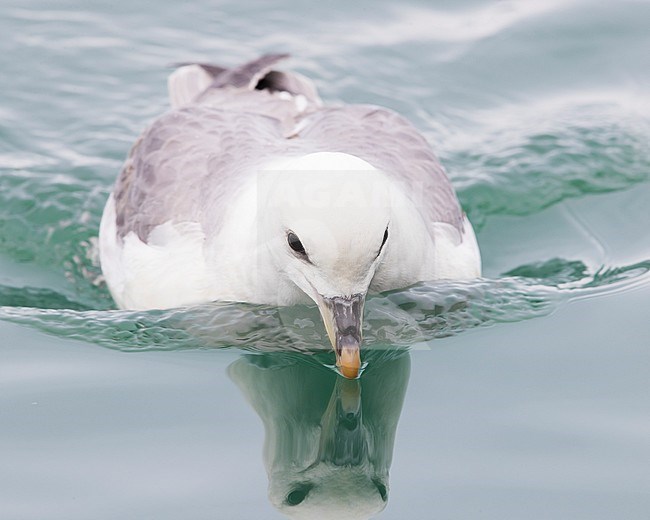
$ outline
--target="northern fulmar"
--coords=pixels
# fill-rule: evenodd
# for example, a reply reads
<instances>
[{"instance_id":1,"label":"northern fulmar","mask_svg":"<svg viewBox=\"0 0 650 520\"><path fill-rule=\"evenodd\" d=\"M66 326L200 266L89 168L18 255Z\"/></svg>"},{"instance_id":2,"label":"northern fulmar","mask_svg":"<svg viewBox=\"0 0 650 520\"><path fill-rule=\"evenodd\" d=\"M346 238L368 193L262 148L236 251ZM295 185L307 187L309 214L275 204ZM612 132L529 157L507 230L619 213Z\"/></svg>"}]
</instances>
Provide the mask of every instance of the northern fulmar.
<instances>
[{"instance_id":1,"label":"northern fulmar","mask_svg":"<svg viewBox=\"0 0 650 520\"><path fill-rule=\"evenodd\" d=\"M481 261L475 234L442 167L425 138L408 120L388 109L371 105L324 106L311 80L299 74L275 68L287 55L273 54L230 69L204 64L183 64L170 75L168 85L172 109L155 120L135 142L105 206L99 233L101 267L109 289L120 309L159 309L216 301L248 302L283 306L314 301L318 307L343 376L358 376L365 295L405 287L420 281L443 279L470 279L481 275Z\"/></svg>"}]
</instances>

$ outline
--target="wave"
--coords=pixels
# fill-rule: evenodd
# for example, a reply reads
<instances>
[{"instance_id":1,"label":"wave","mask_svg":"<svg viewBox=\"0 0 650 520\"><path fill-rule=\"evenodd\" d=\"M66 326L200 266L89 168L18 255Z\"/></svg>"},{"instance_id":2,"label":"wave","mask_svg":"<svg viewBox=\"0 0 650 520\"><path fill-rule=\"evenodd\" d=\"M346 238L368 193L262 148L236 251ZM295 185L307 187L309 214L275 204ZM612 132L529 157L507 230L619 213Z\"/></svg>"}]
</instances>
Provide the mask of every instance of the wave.
<instances>
[{"instance_id":1,"label":"wave","mask_svg":"<svg viewBox=\"0 0 650 520\"><path fill-rule=\"evenodd\" d=\"M124 351L236 348L252 352L317 352L329 349L329 343L316 308L312 306L277 307L216 303L181 309L150 311L91 310L52 291L16 289L0 286L0 319L29 326L53 335L81 340ZM364 348L377 349L421 345L425 342L458 334L473 328L530 319L550 314L567 300L589 294L617 291L635 284L650 282L650 260L623 267L603 268L589 275L585 265L578 261L555 259L547 262L525 265L511 271L503 278L495 280L449 281L421 284L369 298L366 305L364 329ZM59 308L70 303L70 308Z\"/></svg>"},{"instance_id":2,"label":"wave","mask_svg":"<svg viewBox=\"0 0 650 520\"><path fill-rule=\"evenodd\" d=\"M160 311L108 311L44 308L41 292L30 307L0 306L0 319L29 326L54 335L87 341L123 351L168 350L233 347L253 351L292 351L309 352L330 348L317 308L308 306L296 306L283 308L237 304L213 303L189 308ZM505 321L517 321L551 312L554 295L545 287L523 284L515 279L470 281L419 285L379 297L371 297L366 304L364 331L364 341L367 346L409 346L415 343L452 335L476 326ZM59 305L65 297L50 294L50 304Z\"/></svg>"},{"instance_id":3,"label":"wave","mask_svg":"<svg viewBox=\"0 0 650 520\"><path fill-rule=\"evenodd\" d=\"M480 229L489 217L495 215L525 216L536 213L565 199L621 190L650 179L650 149L647 145L647 137L650 133L650 119L638 108L647 104L643 101L633 107L604 99L580 104L571 99L543 101L531 107L513 106L471 114L470 132L447 137L443 147L447 152L443 160L448 167L464 208L476 228Z\"/></svg>"},{"instance_id":4,"label":"wave","mask_svg":"<svg viewBox=\"0 0 650 520\"><path fill-rule=\"evenodd\" d=\"M109 308L112 303L106 291L98 288L101 283L101 271L98 264L95 243L103 206L108 194L108 187L99 185L90 172L74 171L66 174L44 171L0 170L0 252L15 263L32 266L35 270L52 269L59 270L72 285L71 290L79 300L78 305L94 308ZM34 295L25 294L26 299Z\"/></svg>"}]
</instances>

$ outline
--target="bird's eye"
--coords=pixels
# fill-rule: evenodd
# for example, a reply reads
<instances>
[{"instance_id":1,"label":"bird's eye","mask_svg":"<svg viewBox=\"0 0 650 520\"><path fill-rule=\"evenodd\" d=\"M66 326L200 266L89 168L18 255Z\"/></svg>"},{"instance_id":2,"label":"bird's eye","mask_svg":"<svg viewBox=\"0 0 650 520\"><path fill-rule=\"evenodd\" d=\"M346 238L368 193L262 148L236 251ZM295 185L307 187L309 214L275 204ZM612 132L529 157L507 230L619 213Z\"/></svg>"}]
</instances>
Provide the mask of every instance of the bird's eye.
<instances>
[{"instance_id":1,"label":"bird's eye","mask_svg":"<svg viewBox=\"0 0 650 520\"><path fill-rule=\"evenodd\" d=\"M302 255L306 255L305 249L303 245L295 233L289 232L287 235L287 239L289 247L294 251Z\"/></svg>"},{"instance_id":2,"label":"bird's eye","mask_svg":"<svg viewBox=\"0 0 650 520\"><path fill-rule=\"evenodd\" d=\"M381 498L384 502L387 501L387 490L386 486L378 479L376 478L372 480L376 487L381 497Z\"/></svg>"},{"instance_id":3,"label":"bird's eye","mask_svg":"<svg viewBox=\"0 0 650 520\"><path fill-rule=\"evenodd\" d=\"M313 484L309 483L300 484L289 493L286 498L286 503L290 506L294 506L298 505L303 502L313 487Z\"/></svg>"}]
</instances>

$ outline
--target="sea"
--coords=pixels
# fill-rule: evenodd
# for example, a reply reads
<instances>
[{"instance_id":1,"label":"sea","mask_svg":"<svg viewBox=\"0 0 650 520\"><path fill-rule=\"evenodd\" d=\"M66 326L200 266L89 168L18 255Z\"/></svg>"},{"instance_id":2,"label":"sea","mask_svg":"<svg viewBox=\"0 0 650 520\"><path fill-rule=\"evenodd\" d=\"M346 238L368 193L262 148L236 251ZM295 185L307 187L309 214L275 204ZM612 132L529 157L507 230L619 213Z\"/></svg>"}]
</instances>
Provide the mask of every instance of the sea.
<instances>
[{"instance_id":1,"label":"sea","mask_svg":"<svg viewBox=\"0 0 650 520\"><path fill-rule=\"evenodd\" d=\"M311 518L597 520L650 519L650 5L641 0L563 0L249 1L1 0L0 17L0 520L166 520ZM283 66L312 78L326 104L369 103L391 108L413 121L439 156L478 235L484 274L480 280L429 282L369 298L366 306L364 368L359 380L338 376L317 309L308 306L287 308L219 303L170 310L118 311L104 283L98 260L97 237L102 209L131 146L146 126L169 108L166 80L175 63L202 62L231 67L273 51L292 54Z\"/></svg>"}]
</instances>

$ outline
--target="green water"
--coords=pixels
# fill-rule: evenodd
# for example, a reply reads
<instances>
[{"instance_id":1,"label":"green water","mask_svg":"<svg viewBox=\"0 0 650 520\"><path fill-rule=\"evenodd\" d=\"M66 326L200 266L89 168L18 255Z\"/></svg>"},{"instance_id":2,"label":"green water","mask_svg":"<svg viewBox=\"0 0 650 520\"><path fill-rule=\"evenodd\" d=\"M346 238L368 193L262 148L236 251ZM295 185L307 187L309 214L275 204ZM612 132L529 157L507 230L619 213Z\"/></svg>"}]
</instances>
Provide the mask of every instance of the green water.
<instances>
[{"instance_id":1,"label":"green water","mask_svg":"<svg viewBox=\"0 0 650 520\"><path fill-rule=\"evenodd\" d=\"M61 2L11 0L1 5L0 30L0 479L0 519L220 519L283 518L283 513L345 518L336 507L364 516L385 507L379 518L502 519L647 519L650 514L650 79L650 4L636 1L503 2L301 3L293 2ZM371 299L366 306L366 368L358 383L343 382L334 372L317 310L215 304L169 311L131 312L114 310L97 265L96 236L103 205L130 145L144 126L167 108L165 81L169 63L196 60L232 65L267 51L291 51L293 68L314 78L326 102L371 102L397 109L417 124L438 152L477 231L484 261L484 280L425 284Z\"/></svg>"}]
</instances>

